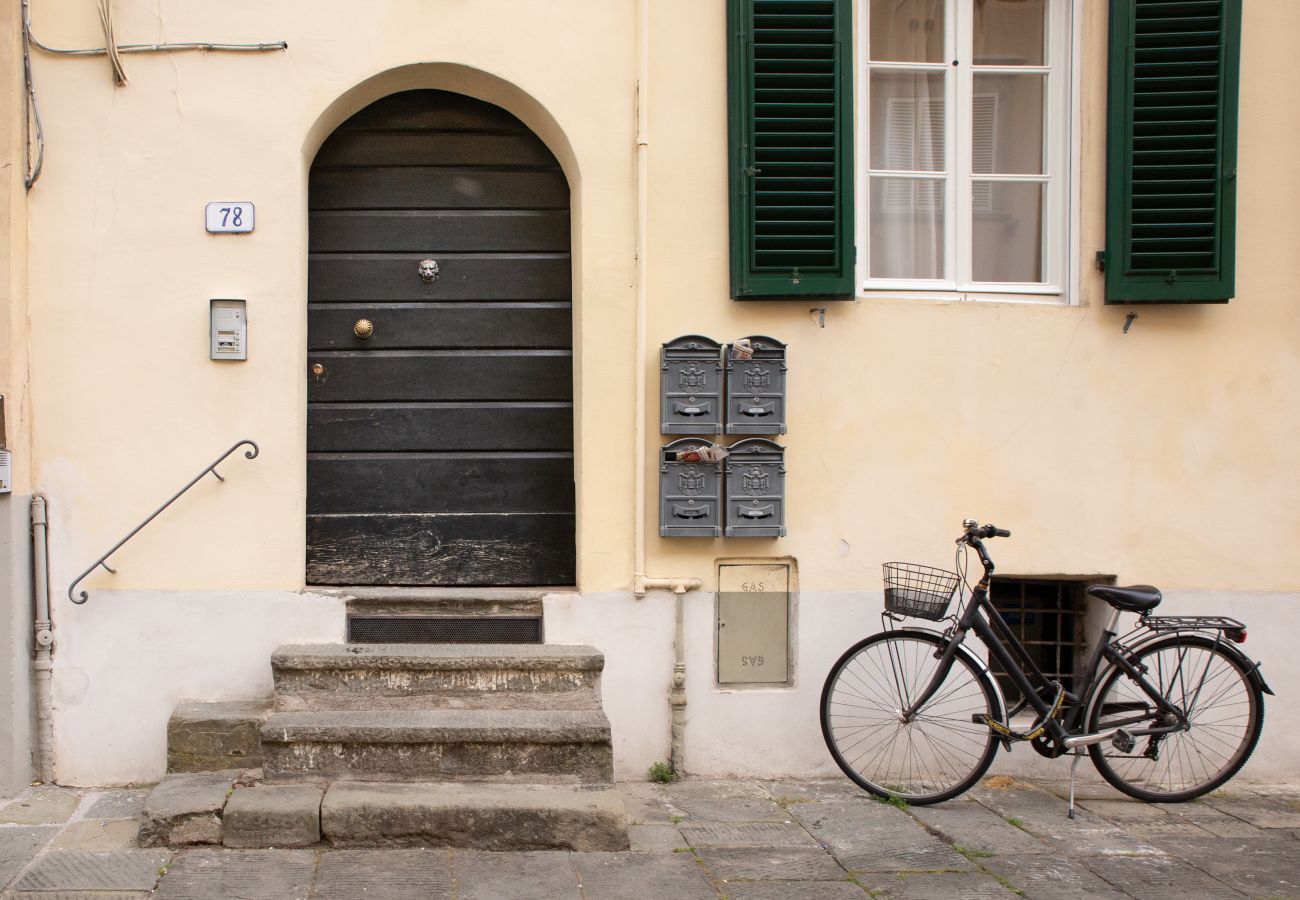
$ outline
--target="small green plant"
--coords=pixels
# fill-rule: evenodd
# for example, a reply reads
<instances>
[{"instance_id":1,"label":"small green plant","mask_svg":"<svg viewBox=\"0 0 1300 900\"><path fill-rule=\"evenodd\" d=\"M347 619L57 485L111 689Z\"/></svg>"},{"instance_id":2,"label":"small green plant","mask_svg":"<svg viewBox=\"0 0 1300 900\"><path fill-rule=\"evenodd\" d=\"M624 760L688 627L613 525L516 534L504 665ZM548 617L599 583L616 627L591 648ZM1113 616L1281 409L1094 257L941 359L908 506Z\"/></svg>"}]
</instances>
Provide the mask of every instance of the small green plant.
<instances>
[{"instance_id":1,"label":"small green plant","mask_svg":"<svg viewBox=\"0 0 1300 900\"><path fill-rule=\"evenodd\" d=\"M994 855L992 851L976 848L968 847L958 844L954 846L954 850L969 860L973 860L992 857Z\"/></svg>"},{"instance_id":2,"label":"small green plant","mask_svg":"<svg viewBox=\"0 0 1300 900\"><path fill-rule=\"evenodd\" d=\"M1019 818L1015 816L1007 816L1005 820L1012 826L1023 830L1023 821Z\"/></svg>"},{"instance_id":3,"label":"small green plant","mask_svg":"<svg viewBox=\"0 0 1300 900\"><path fill-rule=\"evenodd\" d=\"M648 781L664 784L671 783L677 779L677 775L670 764L662 762L656 762L649 767L647 774Z\"/></svg>"},{"instance_id":4,"label":"small green plant","mask_svg":"<svg viewBox=\"0 0 1300 900\"><path fill-rule=\"evenodd\" d=\"M895 795L884 797L873 795L873 797L877 802L890 805L905 811L909 808L909 804L903 797Z\"/></svg>"},{"instance_id":5,"label":"small green plant","mask_svg":"<svg viewBox=\"0 0 1300 900\"><path fill-rule=\"evenodd\" d=\"M670 820L673 825L677 825L684 821L685 816L675 814L670 817Z\"/></svg>"}]
</instances>

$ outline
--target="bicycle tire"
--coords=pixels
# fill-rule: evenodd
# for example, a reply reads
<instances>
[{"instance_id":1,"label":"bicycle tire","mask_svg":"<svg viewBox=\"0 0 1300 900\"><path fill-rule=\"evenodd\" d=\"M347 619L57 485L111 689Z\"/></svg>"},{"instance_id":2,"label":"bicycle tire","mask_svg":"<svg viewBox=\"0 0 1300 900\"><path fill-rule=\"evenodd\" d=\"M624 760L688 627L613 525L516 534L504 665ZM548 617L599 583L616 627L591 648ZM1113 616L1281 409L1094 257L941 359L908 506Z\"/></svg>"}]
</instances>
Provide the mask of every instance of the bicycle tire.
<instances>
[{"instance_id":1,"label":"bicycle tire","mask_svg":"<svg viewBox=\"0 0 1300 900\"><path fill-rule=\"evenodd\" d=\"M991 676L959 652L944 683L910 723L899 722L900 697L916 696L929 682L947 640L926 632L900 631L875 634L850 647L831 668L821 694L820 715L823 737L836 764L856 784L881 799L900 798L914 805L928 805L952 798L971 788L991 765L1000 743L991 729L971 719L982 714L1000 720L1001 708Z\"/></svg>"},{"instance_id":2,"label":"bicycle tire","mask_svg":"<svg viewBox=\"0 0 1300 900\"><path fill-rule=\"evenodd\" d=\"M1127 795L1149 802L1183 802L1203 795L1221 786L1246 763L1257 743L1263 727L1264 711L1262 690L1251 677L1242 658L1211 638L1197 634L1177 634L1139 647L1128 657L1142 672L1145 665L1146 678L1189 718L1189 729L1157 738L1137 736L1137 748L1125 755L1108 743L1088 747L1094 766L1109 783ZM1108 704L1112 716L1120 715L1116 704L1129 704L1123 715L1132 715L1132 704L1151 704L1136 683L1114 665L1094 693L1088 717L1088 732L1106 729Z\"/></svg>"}]
</instances>

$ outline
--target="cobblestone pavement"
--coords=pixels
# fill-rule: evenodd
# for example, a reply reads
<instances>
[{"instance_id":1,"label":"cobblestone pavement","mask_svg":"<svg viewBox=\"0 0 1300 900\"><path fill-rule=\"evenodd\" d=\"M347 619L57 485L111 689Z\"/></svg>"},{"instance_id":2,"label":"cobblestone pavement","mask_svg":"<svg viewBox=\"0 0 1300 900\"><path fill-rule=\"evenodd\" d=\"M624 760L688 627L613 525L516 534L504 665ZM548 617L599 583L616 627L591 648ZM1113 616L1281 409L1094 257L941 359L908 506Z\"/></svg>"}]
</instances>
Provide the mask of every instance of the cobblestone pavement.
<instances>
[{"instance_id":1,"label":"cobblestone pavement","mask_svg":"<svg viewBox=\"0 0 1300 900\"><path fill-rule=\"evenodd\" d=\"M845 781L685 781L670 785L621 783L631 821L632 850L619 853L488 853L448 849L137 850L134 836L144 791L93 791L38 787L0 805L0 897L33 900L164 898L168 900L334 900L430 898L473 900L702 898L832 900L855 898L1138 898L1300 898L1300 786L1235 785L1194 803L1160 806L1131 801L1100 783L1081 787L1077 819L1066 818L1065 783L1029 783L995 775L964 797L935 807L907 808L874 801Z\"/></svg>"}]
</instances>

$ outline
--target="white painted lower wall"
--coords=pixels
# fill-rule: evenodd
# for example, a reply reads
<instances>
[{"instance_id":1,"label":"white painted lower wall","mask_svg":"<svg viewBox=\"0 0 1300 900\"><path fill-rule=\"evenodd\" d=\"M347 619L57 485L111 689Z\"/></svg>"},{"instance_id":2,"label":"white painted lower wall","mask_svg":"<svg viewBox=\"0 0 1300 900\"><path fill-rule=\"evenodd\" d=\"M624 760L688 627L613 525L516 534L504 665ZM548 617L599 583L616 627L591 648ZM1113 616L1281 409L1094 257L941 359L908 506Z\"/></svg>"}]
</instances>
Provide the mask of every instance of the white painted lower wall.
<instances>
[{"instance_id":1,"label":"white painted lower wall","mask_svg":"<svg viewBox=\"0 0 1300 900\"><path fill-rule=\"evenodd\" d=\"M341 641L345 614L340 598L288 592L103 592L95 592L86 607L59 606L55 679L56 770L59 783L90 786L153 782L165 772L167 719L179 700L251 699L271 693L270 654L280 643ZM830 776L838 774L822 743L817 709L823 678L837 657L856 640L879 629L880 591L804 593L795 598L794 686L776 689L718 689L714 672L714 594L701 592L685 595L687 686L685 763L688 774L706 776ZM639 600L629 593L556 593L545 597L546 642L593 645L605 653L603 701L613 729L616 777L641 780L650 764L669 758L671 717L668 701L673 664L674 596L658 590ZM1267 697L1264 736L1242 777L1258 781L1300 779L1300 655L1293 652L1291 635L1300 631L1300 594L1180 591L1168 593L1161 611L1231 615L1251 625L1246 652L1264 663L1263 672L1278 696ZM1068 773L1066 762L1043 760L1025 746L997 761L995 770Z\"/></svg>"}]
</instances>

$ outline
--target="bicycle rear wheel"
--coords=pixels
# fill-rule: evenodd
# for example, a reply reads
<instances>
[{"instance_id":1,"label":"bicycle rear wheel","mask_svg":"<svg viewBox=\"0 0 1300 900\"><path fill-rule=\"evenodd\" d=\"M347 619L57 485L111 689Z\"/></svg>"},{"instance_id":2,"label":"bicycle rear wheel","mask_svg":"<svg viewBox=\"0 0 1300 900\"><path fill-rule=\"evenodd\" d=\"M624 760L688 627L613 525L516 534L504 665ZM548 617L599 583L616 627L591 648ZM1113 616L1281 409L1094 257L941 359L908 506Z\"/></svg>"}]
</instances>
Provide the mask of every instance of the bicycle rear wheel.
<instances>
[{"instance_id":1,"label":"bicycle rear wheel","mask_svg":"<svg viewBox=\"0 0 1300 900\"><path fill-rule=\"evenodd\" d=\"M948 642L937 635L903 631L876 634L853 646L841 656L826 679L821 698L821 725L826 744L836 763L852 781L879 798L899 797L916 806L940 802L962 793L978 781L994 759L998 744L992 730L972 719L985 714L998 721L1002 713L991 677L959 652L939 689L910 722L901 721L900 712L927 687L939 664L937 657Z\"/></svg>"},{"instance_id":2,"label":"bicycle rear wheel","mask_svg":"<svg viewBox=\"0 0 1300 900\"><path fill-rule=\"evenodd\" d=\"M1177 634L1140 648L1129 659L1155 688L1188 719L1188 729L1160 736L1137 737L1137 747L1126 755L1107 743L1089 747L1094 766L1109 783L1128 795L1149 802L1182 802L1211 792L1232 777L1248 759L1258 740L1263 726L1263 699L1261 690L1250 677L1239 656L1202 634ZM1102 682L1088 718L1088 731L1095 732L1118 725L1134 728L1160 725L1160 714L1141 687L1116 667Z\"/></svg>"}]
</instances>

